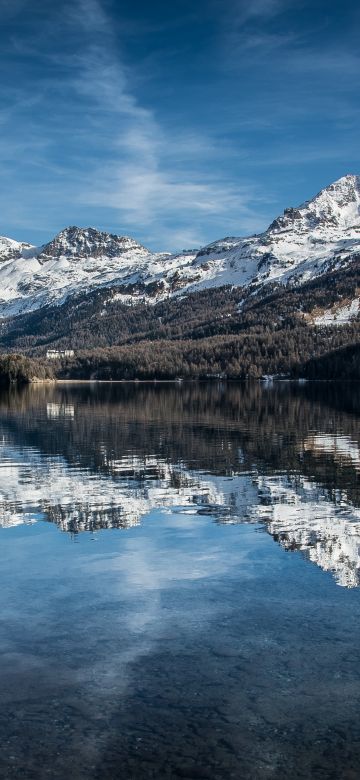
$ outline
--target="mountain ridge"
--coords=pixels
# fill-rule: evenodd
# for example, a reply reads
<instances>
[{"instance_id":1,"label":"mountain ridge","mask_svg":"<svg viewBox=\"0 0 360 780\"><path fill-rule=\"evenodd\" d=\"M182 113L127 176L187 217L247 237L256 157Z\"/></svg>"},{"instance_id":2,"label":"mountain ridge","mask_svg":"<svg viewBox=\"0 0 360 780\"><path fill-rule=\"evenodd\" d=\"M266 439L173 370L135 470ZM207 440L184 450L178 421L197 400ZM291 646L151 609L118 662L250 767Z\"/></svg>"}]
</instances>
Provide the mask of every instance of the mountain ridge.
<instances>
[{"instance_id":1,"label":"mountain ridge","mask_svg":"<svg viewBox=\"0 0 360 780\"><path fill-rule=\"evenodd\" d=\"M13 317L50 305L62 305L68 298L97 289L118 290L119 299L128 306L140 302L155 303L165 299L213 287L234 286L243 289L244 298L253 291L271 284L298 285L334 270L346 268L360 251L360 175L348 174L323 189L312 199L295 208L289 207L262 233L245 238L227 237L195 250L189 250L176 254L161 252L154 253L131 237L117 235L91 228L67 227L40 248L0 236L0 318Z\"/></svg>"}]
</instances>

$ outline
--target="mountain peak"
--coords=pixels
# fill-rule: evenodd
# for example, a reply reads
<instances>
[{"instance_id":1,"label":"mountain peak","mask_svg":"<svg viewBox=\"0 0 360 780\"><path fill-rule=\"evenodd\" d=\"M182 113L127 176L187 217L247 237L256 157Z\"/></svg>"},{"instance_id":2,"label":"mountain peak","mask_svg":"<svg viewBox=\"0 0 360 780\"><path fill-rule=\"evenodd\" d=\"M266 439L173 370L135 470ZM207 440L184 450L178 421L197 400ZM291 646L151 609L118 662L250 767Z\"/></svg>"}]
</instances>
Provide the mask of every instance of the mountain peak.
<instances>
[{"instance_id":1,"label":"mountain peak","mask_svg":"<svg viewBox=\"0 0 360 780\"><path fill-rule=\"evenodd\" d=\"M306 201L296 208L291 207L285 209L283 215L274 220L267 232L269 233L286 231L294 229L303 233L312 230L319 230L337 228L347 229L355 225L360 225L360 176L352 174L347 174L324 188L310 200Z\"/></svg>"},{"instance_id":2,"label":"mountain peak","mask_svg":"<svg viewBox=\"0 0 360 780\"><path fill-rule=\"evenodd\" d=\"M33 310L49 304L57 304L80 293L102 288L117 288L116 299L128 305L141 301L152 303L168 297L211 287L227 286L243 288L245 297L248 291L270 284L297 284L317 278L323 274L346 267L360 257L360 176L347 174L326 187L311 199L296 208L287 208L264 233L244 238L226 238L204 247L198 252L173 255L169 253L152 253L132 238L105 232L92 227L67 226L44 246L30 248L6 238L0 239L0 318Z\"/></svg>"},{"instance_id":3,"label":"mountain peak","mask_svg":"<svg viewBox=\"0 0 360 780\"><path fill-rule=\"evenodd\" d=\"M83 228L76 226L68 226L61 231L49 242L41 247L38 257L40 262L61 257L73 258L73 259L106 257L111 258L119 256L129 251L145 253L149 251L133 239L127 236L120 236L102 231L92 227Z\"/></svg>"},{"instance_id":4,"label":"mountain peak","mask_svg":"<svg viewBox=\"0 0 360 780\"><path fill-rule=\"evenodd\" d=\"M353 174L347 174L337 180L324 188L310 201L307 203L311 203L320 199L325 196L327 196L332 199L341 206L342 205L350 200L354 201L358 203L360 200L360 176Z\"/></svg>"},{"instance_id":5,"label":"mountain peak","mask_svg":"<svg viewBox=\"0 0 360 780\"><path fill-rule=\"evenodd\" d=\"M22 252L32 247L31 245L24 242L20 242L0 235L0 261L1 263L19 258L21 256Z\"/></svg>"},{"instance_id":6,"label":"mountain peak","mask_svg":"<svg viewBox=\"0 0 360 780\"><path fill-rule=\"evenodd\" d=\"M349 173L341 177L323 189L330 189L340 187L355 187L359 188L360 184L360 175Z\"/></svg>"}]
</instances>

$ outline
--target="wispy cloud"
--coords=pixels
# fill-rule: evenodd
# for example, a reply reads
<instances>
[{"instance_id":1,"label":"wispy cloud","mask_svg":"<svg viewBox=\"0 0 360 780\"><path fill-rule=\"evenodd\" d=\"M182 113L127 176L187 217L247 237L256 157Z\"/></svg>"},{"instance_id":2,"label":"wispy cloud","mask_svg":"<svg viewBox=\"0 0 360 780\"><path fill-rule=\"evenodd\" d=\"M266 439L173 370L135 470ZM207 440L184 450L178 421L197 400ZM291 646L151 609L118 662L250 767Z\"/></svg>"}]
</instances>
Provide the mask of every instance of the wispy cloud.
<instances>
[{"instance_id":1,"label":"wispy cloud","mask_svg":"<svg viewBox=\"0 0 360 780\"><path fill-rule=\"evenodd\" d=\"M82 57L72 58L71 65L75 71L71 86L75 92L90 99L88 110L92 126L101 111L101 125L109 123L110 129L108 139L111 149L110 161L93 164L91 170L92 184L88 175L85 190L79 193L78 197L88 204L111 207L119 212L124 223L135 228L140 222L150 227L155 221L157 230L172 217L180 222L187 218L192 222L205 216L214 215L224 219L224 215L237 211L239 222L244 220L248 228L259 224L259 218L251 208L250 201L256 201L255 187L234 187L210 172L204 173L190 170L196 154L200 159L205 157L208 164L212 153L219 154L209 141L193 135L190 141L177 135L170 137L159 124L152 111L140 105L130 90L127 74L118 56L93 43ZM92 0L91 5L93 18L98 4ZM198 228L199 239L205 237ZM165 228L169 240L170 228ZM176 227L174 235L180 234Z\"/></svg>"},{"instance_id":2,"label":"wispy cloud","mask_svg":"<svg viewBox=\"0 0 360 780\"><path fill-rule=\"evenodd\" d=\"M19 16L12 35L4 39L0 59L7 69L0 85L0 168L3 186L0 203L4 229L26 239L29 224L38 233L47 229L48 237L67 223L89 224L131 234L152 248L176 249L213 240L227 233L240 235L263 229L279 209L279 175L295 181L303 162L336 162L338 172L342 158L347 171L350 164L345 149L351 149L351 159L359 159L354 139L358 124L357 75L360 62L356 48L324 38L320 43L315 29L294 23L298 18L289 0L227 0L209 0L209 27L201 40L206 5L200 3L184 32L166 36L166 27L173 23L171 14L144 12L137 26L144 38L136 39L137 20L107 13L117 5L100 0L60 0L59 5L37 2L22 25L22 0L13 0ZM8 4L0 0L0 10L5 12ZM157 45L144 47L151 39ZM308 0L297 4L301 9Z\"/></svg>"},{"instance_id":3,"label":"wispy cloud","mask_svg":"<svg viewBox=\"0 0 360 780\"><path fill-rule=\"evenodd\" d=\"M228 50L228 58L238 56L240 50L246 51L247 57L252 50L264 58L270 50L281 48L295 42L300 33L292 29L283 29L277 23L278 17L289 9L289 0L253 0L249 3L242 0L234 0L229 5L223 19L223 26L225 34L225 46Z\"/></svg>"},{"instance_id":4,"label":"wispy cloud","mask_svg":"<svg viewBox=\"0 0 360 780\"><path fill-rule=\"evenodd\" d=\"M143 241L145 236L157 246L168 242L171 249L181 248L191 238L191 243L201 243L212 238L205 227L209 219L214 219L219 231L248 232L261 226L262 219L258 212L258 196L254 185L244 183L239 187L218 172L212 172L212 162L218 158L220 151L212 137L185 128L170 132L161 123L152 109L141 104L135 94L131 69L125 64L109 18L99 0L78 0L67 5L61 23L67 31L75 30L82 46L74 53L73 46L60 51L43 50L40 54L45 66L37 89L35 110L28 123L27 133L37 164L56 176L54 187L47 181L37 182L36 197L40 200L52 192L56 202L63 209L64 201L71 201L78 213L88 207L90 215L111 210L119 230L136 233L141 228ZM50 96L52 111L43 124L41 120L42 104L46 106ZM38 55L39 41L36 37L25 45ZM16 115L19 101L14 101L5 120ZM62 162L58 160L57 146L64 150ZM9 143L10 158L16 152ZM25 100L20 101L20 109L25 110ZM45 39L46 27L39 34ZM25 182L23 192L28 190Z\"/></svg>"},{"instance_id":5,"label":"wispy cloud","mask_svg":"<svg viewBox=\"0 0 360 780\"><path fill-rule=\"evenodd\" d=\"M256 19L270 19L276 16L283 11L289 6L289 0L235 0L231 7L235 23L239 24L243 24Z\"/></svg>"},{"instance_id":6,"label":"wispy cloud","mask_svg":"<svg viewBox=\"0 0 360 780\"><path fill-rule=\"evenodd\" d=\"M86 190L78 195L85 203L103 207L108 206L117 211L121 222L135 230L140 223L147 228L149 239L158 242L163 238L174 247L184 246L189 233L192 237L191 244L205 242L209 237L205 225L210 217L217 222L219 231L250 232L260 227L264 220L260 212L263 205L254 185L245 182L241 184L230 182L216 170L212 171L212 161L227 154L218 148L211 137L193 133L190 139L185 129L170 133L162 127L153 111L141 105L131 91L130 75L108 38L106 49L99 44L98 35L99 24L106 28L106 19L97 0L90 0L90 14L86 14L86 27L89 32L89 19L93 20L93 38L88 49L78 61L77 75L73 78L72 87L81 95L86 95L96 107L95 113L104 114L104 124L109 120L111 130L108 139L112 152L108 164L94 165L92 173L96 185L91 188L86 181ZM88 0L80 0L82 13ZM97 118L90 109L93 121Z\"/></svg>"}]
</instances>

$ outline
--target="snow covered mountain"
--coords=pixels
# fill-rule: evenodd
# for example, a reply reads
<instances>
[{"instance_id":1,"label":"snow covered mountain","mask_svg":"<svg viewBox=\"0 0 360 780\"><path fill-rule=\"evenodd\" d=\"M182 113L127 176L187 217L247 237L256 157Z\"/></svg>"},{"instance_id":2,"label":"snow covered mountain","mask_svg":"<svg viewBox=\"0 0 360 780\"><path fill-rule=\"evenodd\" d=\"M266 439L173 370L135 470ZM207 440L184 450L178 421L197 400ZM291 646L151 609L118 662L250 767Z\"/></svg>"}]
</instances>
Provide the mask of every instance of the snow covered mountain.
<instances>
[{"instance_id":1,"label":"snow covered mountain","mask_svg":"<svg viewBox=\"0 0 360 780\"><path fill-rule=\"evenodd\" d=\"M153 457L126 456L106 461L108 475L70 467L65 458L58 456L49 460L36 448L21 448L4 439L0 442L0 530L43 520L54 523L63 531L75 533L110 528L130 528L137 525L155 509L175 511L192 515L208 510L220 523L263 523L270 535L287 550L300 551L321 569L332 573L339 586L350 588L360 587L360 510L343 496L337 505L319 485L302 476L240 474L230 479L212 475L203 475ZM320 447L340 458L354 460L358 469L360 460L358 446L346 437L318 436L307 442L310 449ZM54 411L47 406L50 419Z\"/></svg>"},{"instance_id":2,"label":"snow covered mountain","mask_svg":"<svg viewBox=\"0 0 360 780\"><path fill-rule=\"evenodd\" d=\"M49 304L60 304L73 295L103 287L118 288L117 297L125 303L133 303L140 300L151 303L181 293L226 285L244 287L244 293L270 283L297 284L316 278L330 270L346 267L360 251L360 176L347 175L324 189L311 200L296 208L288 208L269 227L264 233L247 238L224 238L197 251L189 251L175 255L167 253L153 253L131 238L109 234L90 228L69 227L59 233L52 241L41 247L34 247L0 236L0 317L12 316L38 309Z\"/></svg>"},{"instance_id":3,"label":"snow covered mountain","mask_svg":"<svg viewBox=\"0 0 360 780\"><path fill-rule=\"evenodd\" d=\"M119 258L123 255L130 253L135 257L141 258L149 255L148 250L131 238L101 232L93 228L81 229L75 226L71 226L61 232L49 243L41 247L37 257L38 261L42 264L56 259L61 260L65 258L81 261L90 258L94 259L103 258Z\"/></svg>"},{"instance_id":4,"label":"snow covered mountain","mask_svg":"<svg viewBox=\"0 0 360 780\"><path fill-rule=\"evenodd\" d=\"M206 257L209 263L217 267L217 274L221 273L223 279L222 283L232 283L237 285L262 284L275 281L282 283L306 281L327 271L345 264L350 260L352 255L360 251L360 176L347 175L323 190L311 200L296 208L286 208L283 215L274 220L264 233L245 239L229 239L214 243L197 253L197 263Z\"/></svg>"},{"instance_id":5,"label":"snow covered mountain","mask_svg":"<svg viewBox=\"0 0 360 780\"><path fill-rule=\"evenodd\" d=\"M52 241L41 247L23 247L10 239L0 238L0 248L4 247L4 261L0 267L0 317L17 315L35 310L49 304L61 304L70 296L102 287L123 288L125 302L132 302L144 297L153 300L158 285L163 295L166 286L161 281L163 277L171 276L183 268L188 266L196 254L186 253L182 255L154 254L131 238L104 233L91 228L83 229L75 227L69 227L60 232ZM194 275L187 271L188 284ZM13 257L8 257L12 249ZM151 283L154 288L147 288Z\"/></svg>"},{"instance_id":6,"label":"snow covered mountain","mask_svg":"<svg viewBox=\"0 0 360 780\"><path fill-rule=\"evenodd\" d=\"M9 238L4 237L0 237L0 263L8 261L17 259L23 255L27 249L33 250L33 247L29 244L19 242Z\"/></svg>"}]
</instances>

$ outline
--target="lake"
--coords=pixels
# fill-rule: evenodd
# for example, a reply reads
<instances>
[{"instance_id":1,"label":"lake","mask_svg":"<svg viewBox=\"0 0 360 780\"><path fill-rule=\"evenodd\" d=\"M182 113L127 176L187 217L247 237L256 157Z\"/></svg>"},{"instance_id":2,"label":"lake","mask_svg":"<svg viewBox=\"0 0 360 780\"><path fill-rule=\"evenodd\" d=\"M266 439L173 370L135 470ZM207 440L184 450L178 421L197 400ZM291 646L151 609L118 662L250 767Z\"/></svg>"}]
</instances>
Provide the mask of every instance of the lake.
<instances>
[{"instance_id":1,"label":"lake","mask_svg":"<svg viewBox=\"0 0 360 780\"><path fill-rule=\"evenodd\" d=\"M358 384L226 383L181 383L168 384L38 385L0 395L0 586L2 597L0 647L0 774L2 778L94 780L165 778L257 780L311 778L356 780L360 773L360 461L359 388Z\"/></svg>"}]
</instances>

